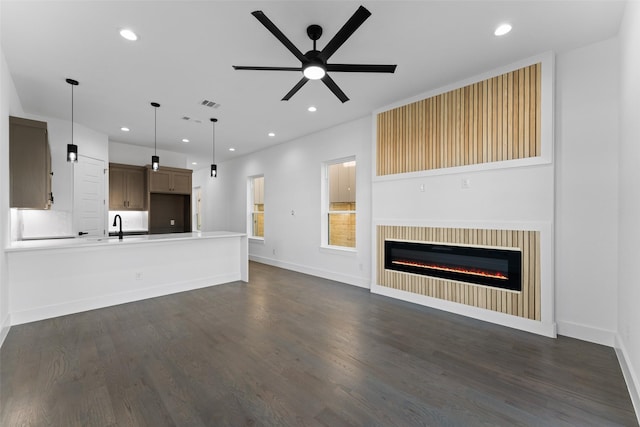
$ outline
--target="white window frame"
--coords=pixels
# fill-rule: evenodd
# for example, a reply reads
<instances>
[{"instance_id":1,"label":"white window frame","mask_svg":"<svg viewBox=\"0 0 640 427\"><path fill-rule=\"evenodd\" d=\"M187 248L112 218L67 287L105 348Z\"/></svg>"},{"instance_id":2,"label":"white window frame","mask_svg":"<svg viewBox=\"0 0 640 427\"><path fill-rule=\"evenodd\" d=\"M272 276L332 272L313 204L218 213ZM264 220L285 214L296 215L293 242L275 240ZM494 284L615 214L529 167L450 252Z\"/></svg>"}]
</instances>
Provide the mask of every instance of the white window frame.
<instances>
[{"instance_id":1,"label":"white window frame","mask_svg":"<svg viewBox=\"0 0 640 427\"><path fill-rule=\"evenodd\" d=\"M358 203L356 202L356 211L329 211L329 204L330 191L329 182L329 166L352 161L356 163L355 167L357 168L357 160L355 155L346 157L324 161L321 167L321 228L320 245L321 249L333 251L353 253L357 252L358 242L357 237L355 247L338 246L329 244L329 213L353 213L356 217L356 233L357 235ZM358 199L357 192L358 185L356 184L356 199ZM357 183L357 171L356 173L356 181Z\"/></svg>"},{"instance_id":2,"label":"white window frame","mask_svg":"<svg viewBox=\"0 0 640 427\"><path fill-rule=\"evenodd\" d=\"M254 200L255 191L254 186L255 179L260 178L264 178L264 174L260 174L247 177L247 220L246 225L247 235L249 239L257 241L264 242L264 236L255 236L253 233L254 230L253 225L253 217L256 212L253 210L255 205ZM264 211L261 212L264 214Z\"/></svg>"}]
</instances>

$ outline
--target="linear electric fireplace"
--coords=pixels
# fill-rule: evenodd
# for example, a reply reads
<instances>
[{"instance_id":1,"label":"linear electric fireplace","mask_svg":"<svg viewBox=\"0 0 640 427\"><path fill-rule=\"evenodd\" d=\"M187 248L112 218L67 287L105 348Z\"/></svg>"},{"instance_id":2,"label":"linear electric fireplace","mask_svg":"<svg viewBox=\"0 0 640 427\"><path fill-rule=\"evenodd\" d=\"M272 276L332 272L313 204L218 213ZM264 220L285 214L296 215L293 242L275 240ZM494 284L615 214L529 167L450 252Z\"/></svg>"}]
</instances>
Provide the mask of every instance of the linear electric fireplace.
<instances>
[{"instance_id":1,"label":"linear electric fireplace","mask_svg":"<svg viewBox=\"0 0 640 427\"><path fill-rule=\"evenodd\" d=\"M398 271L451 280L515 291L521 291L522 287L521 273L522 263L522 254L518 248L504 248L456 245L439 243L385 240L384 253L385 269Z\"/></svg>"}]
</instances>

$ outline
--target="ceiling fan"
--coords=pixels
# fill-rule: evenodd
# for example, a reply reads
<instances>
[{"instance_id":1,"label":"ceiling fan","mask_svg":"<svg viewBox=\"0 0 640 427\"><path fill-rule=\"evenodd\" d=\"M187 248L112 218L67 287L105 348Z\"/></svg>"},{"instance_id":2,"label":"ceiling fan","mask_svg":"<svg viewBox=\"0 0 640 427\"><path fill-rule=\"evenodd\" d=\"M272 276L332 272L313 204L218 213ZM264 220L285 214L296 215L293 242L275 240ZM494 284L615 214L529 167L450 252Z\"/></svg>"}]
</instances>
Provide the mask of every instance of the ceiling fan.
<instances>
[{"instance_id":1,"label":"ceiling fan","mask_svg":"<svg viewBox=\"0 0 640 427\"><path fill-rule=\"evenodd\" d=\"M321 80L343 103L350 100L327 73L330 72L356 72L379 73L394 73L396 65L344 64L334 64L326 63L329 59L362 24L371 14L365 7L360 6L357 10L338 32L320 52L316 48L316 41L322 36L322 28L318 25L310 25L307 29L307 34L313 42L313 49L303 54L276 26L262 11L255 11L251 13L302 63L300 67L239 66L232 66L236 70L287 71L300 71L304 74L302 78L281 100L287 101L310 80Z\"/></svg>"}]
</instances>

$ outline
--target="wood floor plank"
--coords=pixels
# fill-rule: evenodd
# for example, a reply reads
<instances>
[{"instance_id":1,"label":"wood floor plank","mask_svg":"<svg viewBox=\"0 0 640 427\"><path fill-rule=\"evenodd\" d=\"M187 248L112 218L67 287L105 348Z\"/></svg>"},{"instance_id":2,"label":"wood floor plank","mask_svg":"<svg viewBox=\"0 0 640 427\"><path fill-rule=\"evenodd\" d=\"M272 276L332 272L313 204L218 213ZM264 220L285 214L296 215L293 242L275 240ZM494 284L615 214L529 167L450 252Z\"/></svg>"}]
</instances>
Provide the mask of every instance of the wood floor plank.
<instances>
[{"instance_id":1,"label":"wood floor plank","mask_svg":"<svg viewBox=\"0 0 640 427\"><path fill-rule=\"evenodd\" d=\"M555 340L371 294L368 290L251 262L249 283L238 282L12 327L0 351L0 426L384 426L638 426L614 349L563 337Z\"/></svg>"}]
</instances>

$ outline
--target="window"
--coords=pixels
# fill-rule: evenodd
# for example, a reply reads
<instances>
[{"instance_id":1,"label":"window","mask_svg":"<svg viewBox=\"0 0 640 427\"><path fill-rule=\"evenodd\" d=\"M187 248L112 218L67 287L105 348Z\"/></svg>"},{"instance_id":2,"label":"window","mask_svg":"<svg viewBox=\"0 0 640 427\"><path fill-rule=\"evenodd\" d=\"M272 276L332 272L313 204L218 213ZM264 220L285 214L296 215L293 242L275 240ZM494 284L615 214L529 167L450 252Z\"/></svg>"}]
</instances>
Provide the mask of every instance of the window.
<instances>
[{"instance_id":1,"label":"window","mask_svg":"<svg viewBox=\"0 0 640 427\"><path fill-rule=\"evenodd\" d=\"M349 158L326 163L324 170L325 184L323 210L323 245L351 248L355 248L356 244L356 165L355 158Z\"/></svg>"},{"instance_id":2,"label":"window","mask_svg":"<svg viewBox=\"0 0 640 427\"><path fill-rule=\"evenodd\" d=\"M250 215L249 216L247 229L250 237L259 238L264 238L264 176L255 176L249 178L248 194Z\"/></svg>"}]
</instances>

